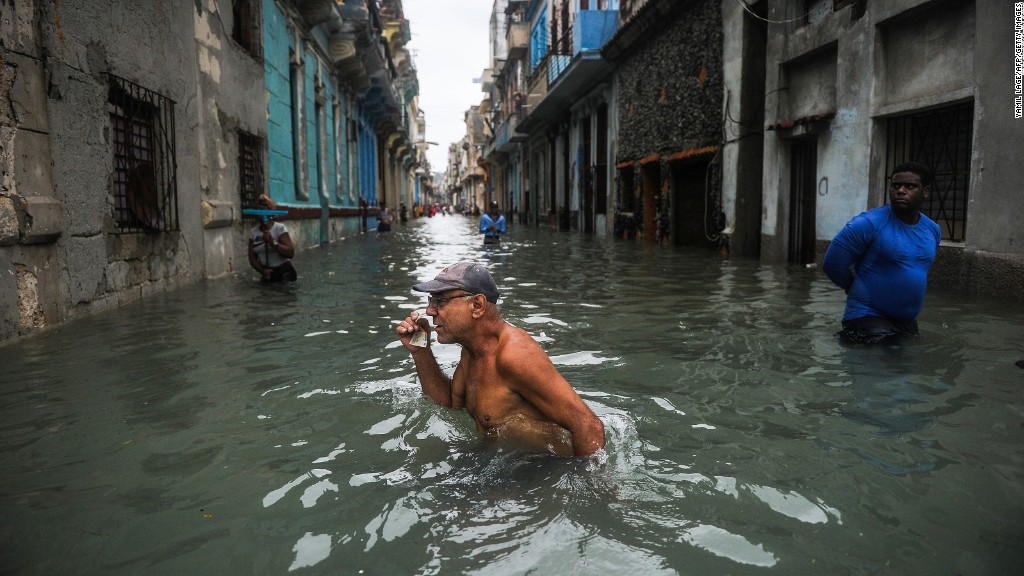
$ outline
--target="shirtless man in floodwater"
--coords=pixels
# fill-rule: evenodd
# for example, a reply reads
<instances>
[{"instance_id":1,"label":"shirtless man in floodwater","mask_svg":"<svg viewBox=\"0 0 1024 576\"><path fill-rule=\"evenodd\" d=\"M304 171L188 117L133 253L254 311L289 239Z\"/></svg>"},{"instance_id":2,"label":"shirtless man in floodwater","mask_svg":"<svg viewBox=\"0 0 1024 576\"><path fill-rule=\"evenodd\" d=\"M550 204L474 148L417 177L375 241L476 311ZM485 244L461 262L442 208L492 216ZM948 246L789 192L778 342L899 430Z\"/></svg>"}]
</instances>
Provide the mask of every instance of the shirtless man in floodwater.
<instances>
[{"instance_id":1,"label":"shirtless man in floodwater","mask_svg":"<svg viewBox=\"0 0 1024 576\"><path fill-rule=\"evenodd\" d=\"M605 441L603 424L558 371L536 341L525 332L502 319L497 307L498 289L484 266L468 262L460 262L446 268L431 281L415 285L414 290L429 293L426 315L433 318L437 341L445 344L456 343L462 346L461 358L451 379L442 371L430 349L430 321L416 312L412 313L395 328L401 343L412 355L424 393L439 404L457 409L465 408L482 434L515 448L563 455L588 456L603 448Z\"/></svg>"}]
</instances>

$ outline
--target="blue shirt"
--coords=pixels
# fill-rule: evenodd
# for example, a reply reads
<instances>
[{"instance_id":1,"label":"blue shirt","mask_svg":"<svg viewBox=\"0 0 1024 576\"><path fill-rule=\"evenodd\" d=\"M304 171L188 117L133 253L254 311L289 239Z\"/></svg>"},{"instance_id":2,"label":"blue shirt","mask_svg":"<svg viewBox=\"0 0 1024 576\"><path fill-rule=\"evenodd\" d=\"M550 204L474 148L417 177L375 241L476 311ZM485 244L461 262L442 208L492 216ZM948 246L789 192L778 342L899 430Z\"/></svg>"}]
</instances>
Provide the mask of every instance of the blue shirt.
<instances>
[{"instance_id":1,"label":"blue shirt","mask_svg":"<svg viewBox=\"0 0 1024 576\"><path fill-rule=\"evenodd\" d=\"M480 232L485 234L485 237L498 237L506 232L506 227L504 215L499 215L497 221L493 220L489 213L484 213L481 217L479 228ZM495 224L497 231L489 229L492 224Z\"/></svg>"},{"instance_id":2,"label":"blue shirt","mask_svg":"<svg viewBox=\"0 0 1024 576\"><path fill-rule=\"evenodd\" d=\"M889 204L860 214L849 221L832 242L824 257L823 270L833 282L847 292L847 301L842 320L850 320L867 316L878 316L903 321L915 320L922 308L927 282L928 272L935 258L941 239L941 230L936 223L922 213L917 224L909 225L898 218Z\"/></svg>"}]
</instances>

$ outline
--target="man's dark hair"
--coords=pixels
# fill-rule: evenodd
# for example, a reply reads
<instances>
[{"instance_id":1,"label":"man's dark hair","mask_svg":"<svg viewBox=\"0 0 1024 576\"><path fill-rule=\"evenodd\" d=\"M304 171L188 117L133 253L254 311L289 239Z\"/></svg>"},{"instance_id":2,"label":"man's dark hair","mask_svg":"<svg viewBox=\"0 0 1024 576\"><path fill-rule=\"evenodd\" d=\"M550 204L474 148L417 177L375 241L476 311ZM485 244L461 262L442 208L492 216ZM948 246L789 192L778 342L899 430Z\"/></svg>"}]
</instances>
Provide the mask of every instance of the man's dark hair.
<instances>
[{"instance_id":1,"label":"man's dark hair","mask_svg":"<svg viewBox=\"0 0 1024 576\"><path fill-rule=\"evenodd\" d=\"M932 172L925 164L918 162L911 161L900 164L893 170L892 174L903 172L908 172L913 173L919 176L923 186L932 186Z\"/></svg>"}]
</instances>

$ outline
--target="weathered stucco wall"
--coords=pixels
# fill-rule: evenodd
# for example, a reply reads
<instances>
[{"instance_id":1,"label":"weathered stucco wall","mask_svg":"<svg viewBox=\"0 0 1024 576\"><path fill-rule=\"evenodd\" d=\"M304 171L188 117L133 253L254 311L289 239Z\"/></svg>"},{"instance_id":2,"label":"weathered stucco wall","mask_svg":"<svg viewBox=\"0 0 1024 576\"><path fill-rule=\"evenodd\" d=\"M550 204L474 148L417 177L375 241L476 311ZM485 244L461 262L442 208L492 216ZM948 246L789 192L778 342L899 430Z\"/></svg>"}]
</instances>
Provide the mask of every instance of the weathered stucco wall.
<instances>
[{"instance_id":1,"label":"weathered stucco wall","mask_svg":"<svg viewBox=\"0 0 1024 576\"><path fill-rule=\"evenodd\" d=\"M973 56L973 80L976 87L974 137L967 230L964 246L945 247L941 252L928 282L964 291L998 295L1019 301L1024 300L1024 195L1020 191L1024 173L1020 159L1018 143L1024 142L1024 119L1014 117L1014 59L1009 47L1014 45L1013 4L978 1L975 8L975 17L978 25Z\"/></svg>"},{"instance_id":2,"label":"weathered stucco wall","mask_svg":"<svg viewBox=\"0 0 1024 576\"><path fill-rule=\"evenodd\" d=\"M865 104L871 100L874 47L870 21L865 18L851 19L851 9L847 8L824 18L814 26L797 26L791 23L769 25L766 91L766 123L776 125L796 122L819 115L827 117L820 123L767 131L764 137L764 158L761 256L768 260L782 260L787 255L791 196L790 149L800 138L813 138L817 142L815 237L820 240L833 237L851 216L866 209L871 156L870 129L872 120ZM783 3L773 3L769 15L774 20L786 20Z\"/></svg>"},{"instance_id":3,"label":"weathered stucco wall","mask_svg":"<svg viewBox=\"0 0 1024 576\"><path fill-rule=\"evenodd\" d=\"M1020 154L1020 143L1024 141L1024 118L1015 118L1013 89L1014 61L1008 47L1013 45L1012 6L983 1L976 4L977 20L984 31L976 34L974 60L974 79L978 89L975 104L975 143L972 161L971 206L968 216L968 247L980 252L1009 254L1018 258L1024 257L1024 193L1020 193L1024 174ZM1024 287L1018 278L1017 293L1024 295Z\"/></svg>"},{"instance_id":4,"label":"weathered stucco wall","mask_svg":"<svg viewBox=\"0 0 1024 576\"><path fill-rule=\"evenodd\" d=\"M81 308L104 308L202 278L202 238L199 226L198 167L195 153L199 124L195 74L196 49L192 33L194 3L81 2L39 3L45 16L42 37L47 50L51 84L48 108L51 120L54 184L63 201L65 232L61 239L69 315L74 315ZM113 134L107 102L109 72L173 100L177 204L180 232L119 234L110 209Z\"/></svg>"},{"instance_id":5,"label":"weathered stucco wall","mask_svg":"<svg viewBox=\"0 0 1024 576\"><path fill-rule=\"evenodd\" d=\"M724 232L728 237L728 249L732 255L756 258L760 256L762 193L762 177L764 164L765 94L765 65L767 34L767 23L763 22L764 10L761 4L759 18L748 13L741 4L734 2L722 2L723 36L723 80L725 95L724 141L721 152L722 164L722 203L727 227Z\"/></svg>"},{"instance_id":6,"label":"weathered stucco wall","mask_svg":"<svg viewBox=\"0 0 1024 576\"><path fill-rule=\"evenodd\" d=\"M800 116L834 111L834 116L812 127L766 133L761 258L777 261L786 259L790 195L790 138L812 136L817 138L816 234L819 260L829 241L853 215L884 203L889 119L965 102L973 104L973 133L971 141L966 233L963 242L944 241L929 281L934 285L1024 299L1024 197L1015 191L1023 174L1011 144L1024 138L1024 121L1013 119L1013 57L1013 6L986 2L895 0L871 5L859 16L851 5L808 26L793 22L769 25L766 122L794 121ZM793 2L778 0L770 3L769 18L783 21L793 11ZM823 106L835 95L833 111ZM828 82L834 76L834 89Z\"/></svg>"},{"instance_id":7,"label":"weathered stucco wall","mask_svg":"<svg viewBox=\"0 0 1024 576\"><path fill-rule=\"evenodd\" d=\"M33 2L0 5L0 41L4 49L0 53L0 341L17 334L27 333L45 326L48 318L58 317L57 253L55 241L61 233L60 210L52 183L49 146L49 120L40 94L45 95L46 82L41 56L42 52Z\"/></svg>"},{"instance_id":8,"label":"weathered stucco wall","mask_svg":"<svg viewBox=\"0 0 1024 576\"><path fill-rule=\"evenodd\" d=\"M193 11L194 38L197 45L196 77L200 126L197 154L200 166L199 179L203 210L205 276L210 278L248 270L246 232L248 224L241 221L241 180L239 156L239 132L266 139L266 106L262 58L239 45L229 34L236 26L231 0L210 0L199 5L199 9Z\"/></svg>"},{"instance_id":9,"label":"weathered stucco wall","mask_svg":"<svg viewBox=\"0 0 1024 576\"><path fill-rule=\"evenodd\" d=\"M77 1L5 3L2 7L5 82L0 97L2 101L5 183L0 199L0 227L4 230L0 256L6 269L0 288L0 341L73 318L202 278L202 241L198 215L198 167L195 154L181 153L195 148L198 122L195 87L195 44L192 38L193 3L147 3ZM108 99L108 73L115 74L175 101L174 137L177 153L177 204L180 228L179 232L119 234L112 213L113 136ZM12 207L17 233L11 222Z\"/></svg>"}]
</instances>

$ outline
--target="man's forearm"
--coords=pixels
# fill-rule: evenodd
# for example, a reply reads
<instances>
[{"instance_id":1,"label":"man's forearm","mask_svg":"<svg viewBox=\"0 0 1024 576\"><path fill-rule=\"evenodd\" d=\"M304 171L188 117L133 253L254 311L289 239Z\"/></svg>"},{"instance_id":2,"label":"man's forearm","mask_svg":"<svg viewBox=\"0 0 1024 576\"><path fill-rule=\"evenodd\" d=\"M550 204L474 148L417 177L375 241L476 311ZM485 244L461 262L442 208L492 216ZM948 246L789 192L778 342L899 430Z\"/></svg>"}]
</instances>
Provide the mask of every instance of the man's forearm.
<instances>
[{"instance_id":1,"label":"man's forearm","mask_svg":"<svg viewBox=\"0 0 1024 576\"><path fill-rule=\"evenodd\" d=\"M588 456L605 447L605 431L603 423L596 416L589 420L582 426L576 430L571 431L572 437L573 448L575 456Z\"/></svg>"},{"instance_id":2,"label":"man's forearm","mask_svg":"<svg viewBox=\"0 0 1024 576\"><path fill-rule=\"evenodd\" d=\"M429 347L412 354L422 390L426 395L439 404L450 407L452 406L451 389L451 380L441 369Z\"/></svg>"}]
</instances>

